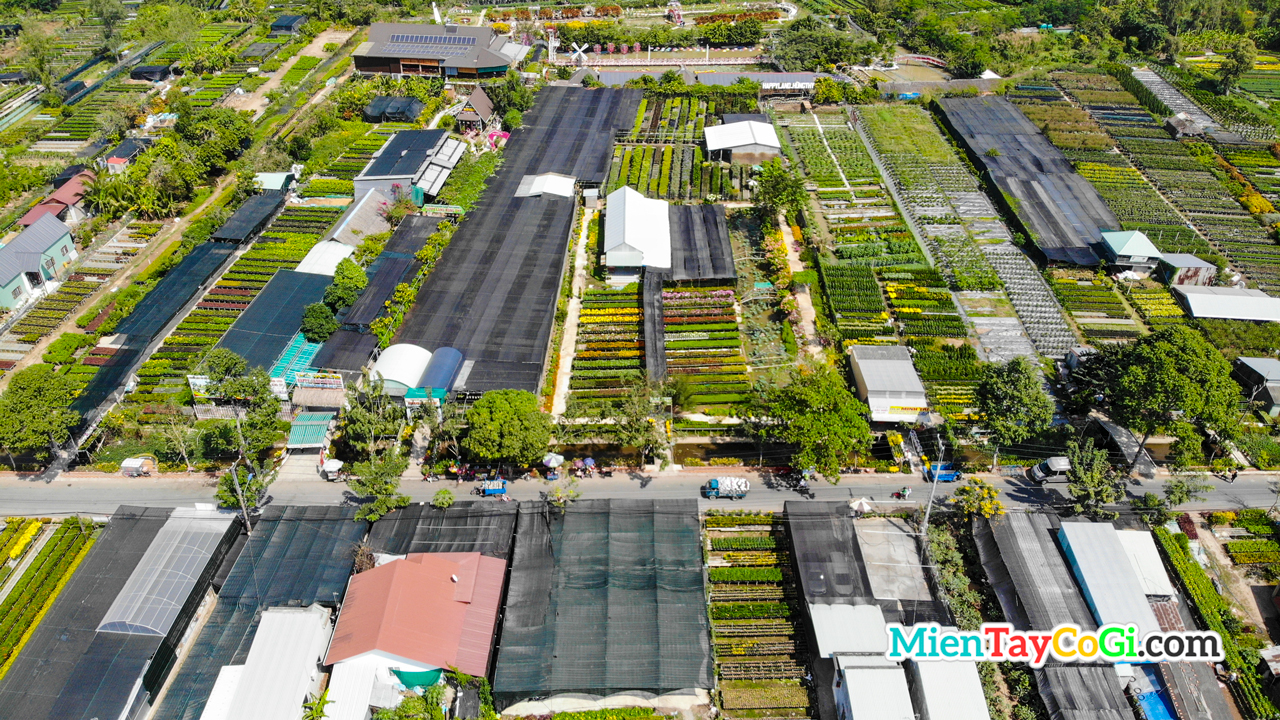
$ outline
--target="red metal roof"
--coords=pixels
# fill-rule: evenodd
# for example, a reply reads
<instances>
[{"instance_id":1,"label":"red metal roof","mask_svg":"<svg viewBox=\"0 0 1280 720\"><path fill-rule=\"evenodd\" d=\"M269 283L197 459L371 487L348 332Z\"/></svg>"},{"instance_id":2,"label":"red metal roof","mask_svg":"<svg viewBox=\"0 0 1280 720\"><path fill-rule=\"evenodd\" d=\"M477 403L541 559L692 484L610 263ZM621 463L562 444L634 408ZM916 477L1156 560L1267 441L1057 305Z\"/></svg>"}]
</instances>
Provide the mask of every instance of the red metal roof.
<instances>
[{"instance_id":1,"label":"red metal roof","mask_svg":"<svg viewBox=\"0 0 1280 720\"><path fill-rule=\"evenodd\" d=\"M376 651L440 668L453 666L470 675L486 675L505 574L505 561L475 553L417 553L356 575L351 579L325 663L331 664Z\"/></svg>"},{"instance_id":2,"label":"red metal roof","mask_svg":"<svg viewBox=\"0 0 1280 720\"><path fill-rule=\"evenodd\" d=\"M67 209L67 205L63 203L49 200L45 200L31 208L18 222L18 224L25 227L33 224L43 216L49 214L59 215Z\"/></svg>"},{"instance_id":3,"label":"red metal roof","mask_svg":"<svg viewBox=\"0 0 1280 720\"><path fill-rule=\"evenodd\" d=\"M96 177L91 171L86 170L79 173L67 181L64 185L53 192L45 202L56 201L68 206L77 204L82 199L86 189L86 185Z\"/></svg>"}]
</instances>

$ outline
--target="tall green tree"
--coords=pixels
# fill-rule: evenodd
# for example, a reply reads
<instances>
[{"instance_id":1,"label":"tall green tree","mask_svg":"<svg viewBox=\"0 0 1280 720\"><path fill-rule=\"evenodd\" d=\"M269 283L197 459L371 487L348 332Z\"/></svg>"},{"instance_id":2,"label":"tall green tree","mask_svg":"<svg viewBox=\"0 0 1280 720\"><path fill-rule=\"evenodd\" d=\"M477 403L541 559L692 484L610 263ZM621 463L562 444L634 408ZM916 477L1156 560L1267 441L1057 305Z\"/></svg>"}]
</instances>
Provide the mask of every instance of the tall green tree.
<instances>
[{"instance_id":1,"label":"tall green tree","mask_svg":"<svg viewBox=\"0 0 1280 720\"><path fill-rule=\"evenodd\" d=\"M1002 365L985 366L975 393L978 408L985 417L984 423L996 442L1005 445L1020 443L1045 431L1051 426L1055 408L1053 401L1045 391L1043 377L1039 370L1024 357L1017 357Z\"/></svg>"},{"instance_id":2,"label":"tall green tree","mask_svg":"<svg viewBox=\"0 0 1280 720\"><path fill-rule=\"evenodd\" d=\"M102 49L111 59L119 58L119 48L121 40L120 31L128 16L123 3L118 0L89 0L88 6L91 16L97 19L101 24L101 35Z\"/></svg>"},{"instance_id":3,"label":"tall green tree","mask_svg":"<svg viewBox=\"0 0 1280 720\"><path fill-rule=\"evenodd\" d=\"M355 520L375 521L392 510L407 506L411 499L400 492L400 480L402 473L408 468L408 458L400 454L398 447L394 446L383 451L372 454L368 461L355 463L352 468L352 478L347 482L352 492L366 500L357 511Z\"/></svg>"},{"instance_id":4,"label":"tall green tree","mask_svg":"<svg viewBox=\"0 0 1280 720\"><path fill-rule=\"evenodd\" d=\"M1186 423L1214 431L1228 438L1236 436L1240 388L1231 377L1231 365L1200 333L1186 326L1175 325L1138 339L1127 346L1119 357L1113 384L1104 390L1112 418L1117 422L1141 434L1141 448L1154 433L1174 430Z\"/></svg>"},{"instance_id":5,"label":"tall green tree","mask_svg":"<svg viewBox=\"0 0 1280 720\"><path fill-rule=\"evenodd\" d=\"M517 390L494 390L486 393L465 413L469 429L462 443L464 449L474 457L485 460L499 460L525 464L534 463L546 453L551 438L552 426L550 416L540 410L537 396L527 391Z\"/></svg>"},{"instance_id":6,"label":"tall green tree","mask_svg":"<svg viewBox=\"0 0 1280 720\"><path fill-rule=\"evenodd\" d=\"M53 365L37 364L24 369L14 375L4 393L0 395L0 444L10 456L11 464L13 454L34 452L44 454L66 442L70 438L71 430L80 422L80 414L69 407L76 396L78 386L65 375L57 373Z\"/></svg>"},{"instance_id":7,"label":"tall green tree","mask_svg":"<svg viewBox=\"0 0 1280 720\"><path fill-rule=\"evenodd\" d=\"M1068 443L1067 454L1071 466L1068 472L1068 490L1074 500L1074 511L1098 519L1114 519L1118 513L1105 510L1105 506L1119 503L1124 498L1123 483L1109 461L1106 451L1095 447L1090 437L1083 445L1073 440Z\"/></svg>"},{"instance_id":8,"label":"tall green tree","mask_svg":"<svg viewBox=\"0 0 1280 720\"><path fill-rule=\"evenodd\" d=\"M801 210L807 202L807 194L804 189L804 184L796 175L784 167L780 159L776 158L766 163L757 180L757 186L754 193L756 207L762 216L772 221L779 210Z\"/></svg>"},{"instance_id":9,"label":"tall green tree","mask_svg":"<svg viewBox=\"0 0 1280 720\"><path fill-rule=\"evenodd\" d=\"M202 372L207 375L212 383L218 383L227 378L243 375L247 369L247 360L228 348L215 348L206 354L199 367Z\"/></svg>"},{"instance_id":10,"label":"tall green tree","mask_svg":"<svg viewBox=\"0 0 1280 720\"><path fill-rule=\"evenodd\" d=\"M406 420L403 408L386 394L382 379L371 377L366 371L359 386L349 386L347 390L347 402L339 417L340 440L359 456L367 457L377 450L389 446L397 440Z\"/></svg>"},{"instance_id":11,"label":"tall green tree","mask_svg":"<svg viewBox=\"0 0 1280 720\"><path fill-rule=\"evenodd\" d=\"M619 405L613 417L614 421L609 432L613 439L621 445L638 448L644 457L655 456L662 452L664 464L667 441L665 425L668 415L668 407L664 399L662 386L654 384L637 383Z\"/></svg>"},{"instance_id":12,"label":"tall green tree","mask_svg":"<svg viewBox=\"0 0 1280 720\"><path fill-rule=\"evenodd\" d=\"M871 442L867 406L850 390L844 378L832 368L816 364L807 364L792 371L789 383L766 390L757 413L770 419L765 429L772 438L798 447L791 462L795 467L816 469L832 482L838 482L840 469L854 454L868 452Z\"/></svg>"},{"instance_id":13,"label":"tall green tree","mask_svg":"<svg viewBox=\"0 0 1280 720\"><path fill-rule=\"evenodd\" d=\"M217 384L215 392L243 410L243 416L236 419L236 428L239 447L243 459L258 478L265 480L267 467L262 464L262 456L272 448L279 438L278 417L281 407L281 401L272 390L270 377L263 368L257 367L245 374L226 378Z\"/></svg>"},{"instance_id":14,"label":"tall green tree","mask_svg":"<svg viewBox=\"0 0 1280 720\"><path fill-rule=\"evenodd\" d=\"M1240 38L1219 65L1217 73L1220 88L1224 94L1228 93L1238 85L1245 74L1253 70L1257 53L1257 49L1252 39L1246 38Z\"/></svg>"},{"instance_id":15,"label":"tall green tree","mask_svg":"<svg viewBox=\"0 0 1280 720\"><path fill-rule=\"evenodd\" d=\"M305 307L300 329L308 342L321 343L328 339L339 327L338 323L332 310L322 302L316 302Z\"/></svg>"}]
</instances>

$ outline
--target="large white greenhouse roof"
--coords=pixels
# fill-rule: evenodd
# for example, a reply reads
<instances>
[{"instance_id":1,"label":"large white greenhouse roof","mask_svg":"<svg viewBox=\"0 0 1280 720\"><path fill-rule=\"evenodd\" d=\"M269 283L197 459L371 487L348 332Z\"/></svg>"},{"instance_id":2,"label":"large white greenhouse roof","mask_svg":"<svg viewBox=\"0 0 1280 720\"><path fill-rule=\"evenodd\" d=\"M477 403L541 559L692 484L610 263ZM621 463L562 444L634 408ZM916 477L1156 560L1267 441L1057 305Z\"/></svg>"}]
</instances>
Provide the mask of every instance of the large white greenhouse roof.
<instances>
[{"instance_id":1,"label":"large white greenhouse roof","mask_svg":"<svg viewBox=\"0 0 1280 720\"><path fill-rule=\"evenodd\" d=\"M1140 637L1161 629L1141 584L1135 576L1132 564L1113 526L1109 523L1063 522L1058 533L1071 568L1084 592L1085 598L1098 624L1135 624Z\"/></svg>"},{"instance_id":2,"label":"large white greenhouse roof","mask_svg":"<svg viewBox=\"0 0 1280 720\"><path fill-rule=\"evenodd\" d=\"M97 631L162 636L166 635L234 518L234 514L221 512L209 507L176 508L152 541L98 626Z\"/></svg>"}]
</instances>

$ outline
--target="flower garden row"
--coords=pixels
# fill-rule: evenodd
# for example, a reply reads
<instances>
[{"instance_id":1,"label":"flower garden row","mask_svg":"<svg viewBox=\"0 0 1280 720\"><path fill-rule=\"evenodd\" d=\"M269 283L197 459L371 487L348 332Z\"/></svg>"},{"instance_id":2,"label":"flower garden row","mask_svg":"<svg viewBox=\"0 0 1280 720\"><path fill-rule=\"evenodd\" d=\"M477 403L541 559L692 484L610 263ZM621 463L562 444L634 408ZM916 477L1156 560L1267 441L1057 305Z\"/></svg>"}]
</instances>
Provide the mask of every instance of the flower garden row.
<instances>
[{"instance_id":1,"label":"flower garden row","mask_svg":"<svg viewBox=\"0 0 1280 720\"><path fill-rule=\"evenodd\" d=\"M350 182L362 171L372 158L374 153L381 149L387 142L388 136L375 132L371 132L352 143L349 147L336 157L323 169L316 173L317 178L325 178L336 179ZM327 192L319 192L316 194L330 194Z\"/></svg>"},{"instance_id":2,"label":"flower garden row","mask_svg":"<svg viewBox=\"0 0 1280 720\"><path fill-rule=\"evenodd\" d=\"M810 702L808 689L803 685L805 644L795 627L796 588L788 560L790 550L781 519L770 513L755 515L708 515L703 526L709 555L709 609L721 707L728 718L768 717L773 718L808 717Z\"/></svg>"},{"instance_id":3,"label":"flower garden row","mask_svg":"<svg viewBox=\"0 0 1280 720\"><path fill-rule=\"evenodd\" d=\"M642 310L639 289L625 289L618 290L588 290L583 293L570 385L573 396L576 400L597 401L625 396L632 385L644 378L644 347L642 331Z\"/></svg>"},{"instance_id":4,"label":"flower garden row","mask_svg":"<svg viewBox=\"0 0 1280 720\"><path fill-rule=\"evenodd\" d=\"M343 209L322 207L289 207L281 212L252 248L237 260L164 341L162 345L137 371L138 386L125 400L145 404L164 404L185 388L186 376L198 365L204 354L216 344L277 271L295 268L341 214Z\"/></svg>"},{"instance_id":5,"label":"flower garden row","mask_svg":"<svg viewBox=\"0 0 1280 720\"><path fill-rule=\"evenodd\" d=\"M704 162L702 150L698 145L631 145L615 147L607 189L611 192L625 185L631 187L647 197L664 199L697 200L710 196L721 198L750 200L751 196L748 180L750 169L744 166Z\"/></svg>"},{"instance_id":6,"label":"flower garden row","mask_svg":"<svg viewBox=\"0 0 1280 720\"><path fill-rule=\"evenodd\" d=\"M4 529L0 533L0 587L2 587L25 555L35 545L45 523L41 520L34 518L10 517L5 520Z\"/></svg>"},{"instance_id":7,"label":"flower garden row","mask_svg":"<svg viewBox=\"0 0 1280 720\"><path fill-rule=\"evenodd\" d=\"M1119 82L1107 75L1082 73L1056 73L1053 80L1087 109L1090 115L1116 142L1128 158L1210 242L1214 248L1230 257L1233 263L1264 289L1280 286L1280 252L1266 228L1250 213L1272 212L1270 204L1255 190L1243 174L1205 144L1172 141L1159 124ZM1153 223L1153 227L1133 227L1145 231L1162 250L1204 252L1208 249L1179 229L1171 238L1161 231L1168 226ZM1114 204L1103 194L1125 224L1142 221L1141 211L1165 216L1154 197L1137 210ZM1103 160L1110 153L1093 153L1090 161ZM1257 154L1246 154L1240 159L1258 162ZM1255 175L1262 171L1250 169Z\"/></svg>"},{"instance_id":8,"label":"flower garden row","mask_svg":"<svg viewBox=\"0 0 1280 720\"><path fill-rule=\"evenodd\" d=\"M631 135L632 140L682 143L697 143L701 141L708 116L714 118L716 102L702 99L681 96L665 98L648 98L642 99Z\"/></svg>"},{"instance_id":9,"label":"flower garden row","mask_svg":"<svg viewBox=\"0 0 1280 720\"><path fill-rule=\"evenodd\" d=\"M92 523L83 523L76 518L67 518L56 530L0 605L0 678L9 669L11 663L54 601L92 544L95 527Z\"/></svg>"},{"instance_id":10,"label":"flower garden row","mask_svg":"<svg viewBox=\"0 0 1280 720\"><path fill-rule=\"evenodd\" d=\"M913 217L929 241L930 250L952 287L961 290L998 290L1002 281L977 246L975 238L987 241L1008 240L1008 232L999 222L999 215L982 193L976 179L941 134L933 119L921 108L914 106L869 106L858 109L858 121L867 132L875 149L899 191L905 213Z\"/></svg>"},{"instance_id":11,"label":"flower garden row","mask_svg":"<svg viewBox=\"0 0 1280 720\"><path fill-rule=\"evenodd\" d=\"M1070 313L1081 333L1089 340L1096 343L1111 340L1132 339L1140 334L1139 327L1120 296L1107 280L1082 271L1054 270L1050 272L1050 284L1065 310Z\"/></svg>"},{"instance_id":12,"label":"flower garden row","mask_svg":"<svg viewBox=\"0 0 1280 720\"><path fill-rule=\"evenodd\" d=\"M691 402L700 406L733 404L748 400L750 387L735 307L737 300L732 287L669 287L663 291L663 311L665 356L669 377L681 377L687 382L692 393Z\"/></svg>"}]
</instances>

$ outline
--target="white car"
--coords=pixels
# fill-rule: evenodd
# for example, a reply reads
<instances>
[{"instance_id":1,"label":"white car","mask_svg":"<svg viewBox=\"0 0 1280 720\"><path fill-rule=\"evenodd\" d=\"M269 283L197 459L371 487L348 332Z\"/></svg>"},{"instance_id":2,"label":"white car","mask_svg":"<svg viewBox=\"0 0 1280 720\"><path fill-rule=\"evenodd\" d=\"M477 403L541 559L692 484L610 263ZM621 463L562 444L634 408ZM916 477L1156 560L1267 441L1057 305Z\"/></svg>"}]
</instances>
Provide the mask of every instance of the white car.
<instances>
[{"instance_id":1,"label":"white car","mask_svg":"<svg viewBox=\"0 0 1280 720\"><path fill-rule=\"evenodd\" d=\"M1068 458L1063 456L1054 456L1032 467L1029 472L1030 479L1037 484L1056 483L1068 483L1068 472L1071 466Z\"/></svg>"}]
</instances>

